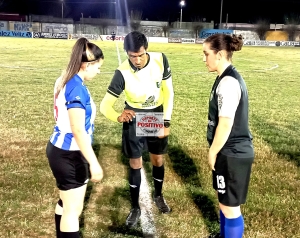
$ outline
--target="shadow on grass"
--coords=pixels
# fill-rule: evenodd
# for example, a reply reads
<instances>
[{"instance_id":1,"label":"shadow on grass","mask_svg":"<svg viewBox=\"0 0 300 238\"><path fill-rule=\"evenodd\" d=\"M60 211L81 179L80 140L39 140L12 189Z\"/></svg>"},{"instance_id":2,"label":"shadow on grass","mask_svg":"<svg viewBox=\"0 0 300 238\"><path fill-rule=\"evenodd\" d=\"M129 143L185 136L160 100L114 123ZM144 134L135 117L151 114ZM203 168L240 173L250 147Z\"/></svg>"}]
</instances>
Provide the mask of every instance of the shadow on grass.
<instances>
[{"instance_id":1,"label":"shadow on grass","mask_svg":"<svg viewBox=\"0 0 300 238\"><path fill-rule=\"evenodd\" d=\"M203 192L201 188L202 187L201 182L201 177L199 177L197 168L192 158L188 156L180 145L170 145L169 147L168 154L173 168L176 173L180 176L182 181L185 185L190 196L201 212L206 226L207 226L209 233L214 234L218 232L219 226L219 220L218 215L215 208L215 205L212 198ZM170 140L177 141L173 134L170 138Z\"/></svg>"},{"instance_id":2,"label":"shadow on grass","mask_svg":"<svg viewBox=\"0 0 300 238\"><path fill-rule=\"evenodd\" d=\"M125 224L125 220L126 218L121 212L123 206L124 205L119 202L123 200L128 200L129 203L130 201L130 195L128 189L129 188L123 188L117 187L119 188L115 188L113 195L111 197L110 202L110 206L114 208L111 212L111 217L112 225L108 226L108 230L113 233L116 234L122 234L128 236L139 237L143 237L143 233L139 223L136 228L132 229L129 229ZM128 208L128 213L130 209L131 208Z\"/></svg>"},{"instance_id":3,"label":"shadow on grass","mask_svg":"<svg viewBox=\"0 0 300 238\"><path fill-rule=\"evenodd\" d=\"M81 216L79 218L79 223L80 237L84 238L83 233L85 225L85 217L84 212L88 205L92 190L93 190L93 184L94 183L90 182L87 184L87 188L84 200L83 210ZM100 151L100 145L99 143L95 143L94 145L93 143L93 149L95 153L97 158L98 158Z\"/></svg>"},{"instance_id":4,"label":"shadow on grass","mask_svg":"<svg viewBox=\"0 0 300 238\"><path fill-rule=\"evenodd\" d=\"M201 212L206 226L207 226L209 233L214 234L219 232L219 220L218 215L215 208L215 205L212 198L203 192L201 188L201 177L199 177L197 168L192 158L187 155L180 145L174 145L176 146L169 145L168 153L173 169L181 178L181 179L188 191L190 196ZM150 189L153 189L152 166L148 152L144 150L143 157L143 166L145 170ZM118 215L118 211L114 211L114 215L112 215L112 220L115 221L115 225L110 228L110 232L116 232L126 234L128 234L123 224L119 224L117 219ZM118 188L112 197L112 201L118 201L115 196L122 196L130 202L130 196L129 189L123 189ZM130 167L128 158L121 154L119 158L120 162L126 166L129 172ZM169 140L176 141L177 138L172 135ZM120 204L115 204L115 203L111 205L114 207L121 207ZM115 146L113 147L121 150L121 146ZM140 235L142 235L142 231L140 231Z\"/></svg>"},{"instance_id":5,"label":"shadow on grass","mask_svg":"<svg viewBox=\"0 0 300 238\"><path fill-rule=\"evenodd\" d=\"M130 205L131 204L130 199L129 185L125 187L114 187L116 188L107 187L105 190L109 196L109 198L106 197L108 205L110 208L107 214L110 218L111 223L108 227L106 224L101 223L100 222L98 226L99 230L104 229L111 233L106 235L105 237L116 237L116 236L120 237L120 235L124 235L124 237L144 237L140 223L138 223L136 227L132 229L128 228L125 224L126 218L131 208ZM129 172L130 167L128 158L126 158L121 152L117 159L117 163L123 164L127 167L127 171ZM112 148L112 149L120 151L122 150L121 145L113 144L103 144L103 146ZM128 209L124 208L127 203L128 205Z\"/></svg>"},{"instance_id":6,"label":"shadow on grass","mask_svg":"<svg viewBox=\"0 0 300 238\"><path fill-rule=\"evenodd\" d=\"M182 148L178 145L174 146L169 146L169 150L168 154L174 171L180 176L187 189L188 193L201 212L206 226L207 226L209 233L214 234L218 232L219 226L219 219L215 207L215 205L212 198L203 192L201 188L201 177L199 177L197 168L192 158L188 156ZM112 223L107 229L114 235L121 234L132 237L143 237L143 232L139 224L136 229L128 229L125 225L125 221L127 214L123 214L122 210L124 207L124 203L130 204L130 195L128 187L124 188L117 187L112 191L109 199L110 207L114 208L109 213ZM152 165L149 157L149 153L145 151L143 154L143 164L149 184L151 189L153 189L152 169ZM127 167L128 172L130 168L129 163L129 159L125 157L121 152L117 160ZM112 147L121 151L121 145L106 145L104 146ZM130 209L128 206L128 213Z\"/></svg>"},{"instance_id":7,"label":"shadow on grass","mask_svg":"<svg viewBox=\"0 0 300 238\"><path fill-rule=\"evenodd\" d=\"M296 135L295 130L300 129L300 124L292 122L288 125L284 127L278 127L275 123L271 123L256 115L252 115L252 125L265 142L266 142L272 147L273 151L279 155L286 157L293 162L300 168L300 140L299 135Z\"/></svg>"},{"instance_id":8,"label":"shadow on grass","mask_svg":"<svg viewBox=\"0 0 300 238\"><path fill-rule=\"evenodd\" d=\"M84 238L83 233L85 225L85 217L84 212L87 207L89 203L90 196L93 189L93 185L90 181L87 186L86 194L85 195L84 202L83 211L80 217L79 218L79 223L80 237Z\"/></svg>"}]
</instances>

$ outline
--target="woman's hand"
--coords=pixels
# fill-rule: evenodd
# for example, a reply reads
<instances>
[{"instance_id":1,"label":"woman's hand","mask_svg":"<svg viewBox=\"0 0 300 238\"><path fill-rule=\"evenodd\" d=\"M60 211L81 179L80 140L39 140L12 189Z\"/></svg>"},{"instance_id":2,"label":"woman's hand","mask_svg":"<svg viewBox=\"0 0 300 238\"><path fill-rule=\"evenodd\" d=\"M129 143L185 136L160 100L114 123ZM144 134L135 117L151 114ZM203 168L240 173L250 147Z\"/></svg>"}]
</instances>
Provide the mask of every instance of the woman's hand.
<instances>
[{"instance_id":1,"label":"woman's hand","mask_svg":"<svg viewBox=\"0 0 300 238\"><path fill-rule=\"evenodd\" d=\"M90 168L91 178L90 180L93 182L100 182L102 180L103 176L103 172L102 168L98 162L98 161L93 164L90 164Z\"/></svg>"}]
</instances>

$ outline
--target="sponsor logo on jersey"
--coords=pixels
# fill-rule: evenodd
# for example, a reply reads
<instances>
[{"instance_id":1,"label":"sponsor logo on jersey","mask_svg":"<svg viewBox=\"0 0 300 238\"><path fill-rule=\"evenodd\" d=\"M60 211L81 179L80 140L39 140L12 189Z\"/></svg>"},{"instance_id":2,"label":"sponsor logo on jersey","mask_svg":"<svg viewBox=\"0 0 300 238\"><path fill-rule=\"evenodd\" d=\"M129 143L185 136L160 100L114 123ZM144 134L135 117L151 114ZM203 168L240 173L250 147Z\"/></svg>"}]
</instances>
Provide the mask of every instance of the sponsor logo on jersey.
<instances>
[{"instance_id":1,"label":"sponsor logo on jersey","mask_svg":"<svg viewBox=\"0 0 300 238\"><path fill-rule=\"evenodd\" d=\"M208 125L211 126L215 126L215 122L213 121L208 120Z\"/></svg>"},{"instance_id":2,"label":"sponsor logo on jersey","mask_svg":"<svg viewBox=\"0 0 300 238\"><path fill-rule=\"evenodd\" d=\"M151 107L156 105L158 103L156 102L155 101L155 96L153 95L154 96L150 96L142 105L143 108L147 107Z\"/></svg>"}]
</instances>

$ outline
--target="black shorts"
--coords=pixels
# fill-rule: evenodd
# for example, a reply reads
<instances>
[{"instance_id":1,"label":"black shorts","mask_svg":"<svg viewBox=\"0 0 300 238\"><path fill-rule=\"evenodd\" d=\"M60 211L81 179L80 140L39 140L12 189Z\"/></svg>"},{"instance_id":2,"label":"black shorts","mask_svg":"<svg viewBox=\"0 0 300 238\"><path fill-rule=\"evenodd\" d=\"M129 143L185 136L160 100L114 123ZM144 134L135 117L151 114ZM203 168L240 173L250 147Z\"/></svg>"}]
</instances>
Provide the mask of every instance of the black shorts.
<instances>
[{"instance_id":1,"label":"black shorts","mask_svg":"<svg viewBox=\"0 0 300 238\"><path fill-rule=\"evenodd\" d=\"M124 154L127 158L141 158L143 151L147 151L153 154L159 155L167 153L168 145L168 137L160 138L156 137L142 136L136 136L136 119L135 118L129 123L125 122L123 123L122 144L122 150ZM154 112L162 112L163 110L162 106L149 110L135 109L127 107L127 109L131 109L137 112L145 112L149 111Z\"/></svg>"},{"instance_id":2,"label":"black shorts","mask_svg":"<svg viewBox=\"0 0 300 238\"><path fill-rule=\"evenodd\" d=\"M53 174L56 180L57 186L60 190L67 190L77 188L87 184L90 177L89 164L87 160L85 159L80 151L71 151L63 150L54 146L51 142L48 142L46 150L46 154L48 158L49 164Z\"/></svg>"},{"instance_id":3,"label":"black shorts","mask_svg":"<svg viewBox=\"0 0 300 238\"><path fill-rule=\"evenodd\" d=\"M215 171L212 171L213 184L213 188L218 192L218 199L220 203L226 206L238 206L245 203L248 191L249 183L250 179L251 169L254 158L233 158L219 153L216 160L215 167Z\"/></svg>"}]
</instances>

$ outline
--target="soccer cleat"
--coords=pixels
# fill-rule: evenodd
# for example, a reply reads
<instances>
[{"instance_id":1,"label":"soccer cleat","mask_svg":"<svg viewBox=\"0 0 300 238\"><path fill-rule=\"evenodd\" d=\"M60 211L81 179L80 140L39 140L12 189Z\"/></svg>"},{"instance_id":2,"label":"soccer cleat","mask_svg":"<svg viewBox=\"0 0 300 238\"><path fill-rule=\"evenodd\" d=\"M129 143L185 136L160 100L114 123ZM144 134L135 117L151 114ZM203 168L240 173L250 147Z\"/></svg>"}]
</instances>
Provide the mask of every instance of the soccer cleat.
<instances>
[{"instance_id":1,"label":"soccer cleat","mask_svg":"<svg viewBox=\"0 0 300 238\"><path fill-rule=\"evenodd\" d=\"M221 233L216 233L218 234L212 234L207 238L224 238L219 234Z\"/></svg>"},{"instance_id":2,"label":"soccer cleat","mask_svg":"<svg viewBox=\"0 0 300 238\"><path fill-rule=\"evenodd\" d=\"M161 195L162 196L158 196L153 198L155 203L159 210L161 212L165 214L170 213L171 211L171 209L167 204L163 196Z\"/></svg>"},{"instance_id":3,"label":"soccer cleat","mask_svg":"<svg viewBox=\"0 0 300 238\"><path fill-rule=\"evenodd\" d=\"M126 226L129 226L127 227L132 228L136 226L139 220L141 213L141 212L140 208L132 208L130 211L130 212L126 219Z\"/></svg>"}]
</instances>

